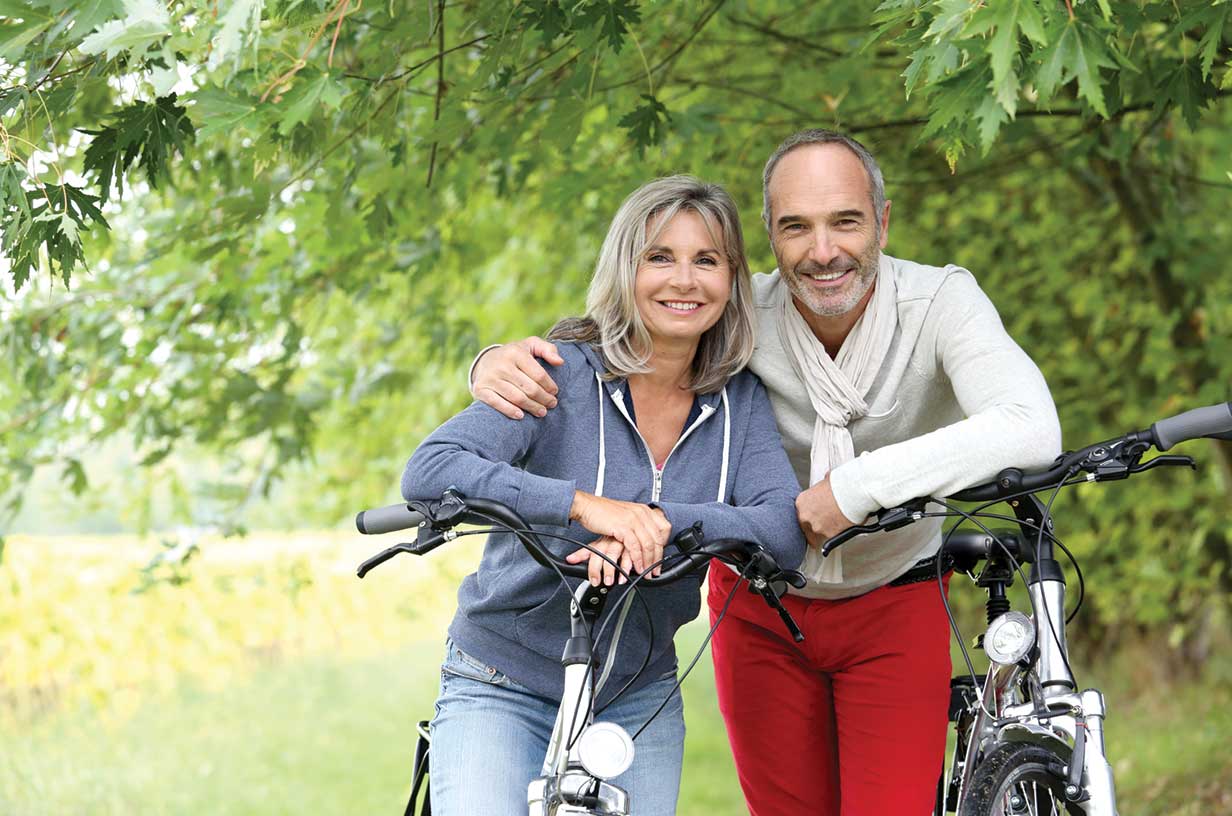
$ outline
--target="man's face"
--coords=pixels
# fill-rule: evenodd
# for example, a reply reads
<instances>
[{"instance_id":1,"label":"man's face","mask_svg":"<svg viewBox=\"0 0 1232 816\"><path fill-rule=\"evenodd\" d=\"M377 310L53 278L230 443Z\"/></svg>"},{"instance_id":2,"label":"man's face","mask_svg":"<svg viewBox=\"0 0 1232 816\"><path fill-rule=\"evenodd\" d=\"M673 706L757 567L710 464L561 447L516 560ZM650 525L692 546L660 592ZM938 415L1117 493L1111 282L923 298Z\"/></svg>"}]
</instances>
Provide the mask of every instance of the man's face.
<instances>
[{"instance_id":1,"label":"man's face","mask_svg":"<svg viewBox=\"0 0 1232 816\"><path fill-rule=\"evenodd\" d=\"M889 204L881 214L874 214L868 176L858 157L841 144L800 146L783 156L773 171L768 188L770 208L770 240L782 275L797 303L817 316L830 317L843 315L860 306L874 281L888 229Z\"/></svg>"}]
</instances>

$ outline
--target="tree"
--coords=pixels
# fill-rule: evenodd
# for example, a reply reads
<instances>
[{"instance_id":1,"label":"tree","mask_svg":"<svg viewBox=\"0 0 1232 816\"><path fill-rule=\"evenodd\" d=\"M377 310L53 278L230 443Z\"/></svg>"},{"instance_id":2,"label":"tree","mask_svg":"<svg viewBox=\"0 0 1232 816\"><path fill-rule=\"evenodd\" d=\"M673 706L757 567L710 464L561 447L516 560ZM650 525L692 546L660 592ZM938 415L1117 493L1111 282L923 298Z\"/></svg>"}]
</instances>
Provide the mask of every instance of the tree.
<instances>
[{"instance_id":1,"label":"tree","mask_svg":"<svg viewBox=\"0 0 1232 816\"><path fill-rule=\"evenodd\" d=\"M1052 383L1072 445L1196 405L1228 399L1232 359L1232 278L1220 269L1230 250L1226 223L1230 4L1094 0L890 0L881 5L726 2L639 4L630 0L476 1L247 0L167 3L162 0L0 0L0 229L9 285L0 330L10 364L0 371L0 442L7 465L0 487L15 508L31 468L54 462L75 492L88 490L88 453L101 438L130 432L152 474L176 447L196 444L235 460L231 500L262 492L294 463L312 472L312 509L325 517L386 495L412 443L464 400L458 369L481 343L545 329L556 316L577 311L597 245L619 198L649 175L687 171L728 184L757 236L760 164L780 139L800 126L834 126L867 141L883 162L895 207L890 251L929 262L956 261L974 270ZM1153 627L1180 618L1179 643L1220 606L1207 598L1227 589L1229 451L1212 444L1220 471L1158 479L1152 491L1105 491L1078 509L1072 526L1133 545L1114 554L1079 536L1104 585L1134 594L1134 602L1103 601L1102 619ZM754 269L773 266L766 242L753 239Z\"/></svg>"}]
</instances>

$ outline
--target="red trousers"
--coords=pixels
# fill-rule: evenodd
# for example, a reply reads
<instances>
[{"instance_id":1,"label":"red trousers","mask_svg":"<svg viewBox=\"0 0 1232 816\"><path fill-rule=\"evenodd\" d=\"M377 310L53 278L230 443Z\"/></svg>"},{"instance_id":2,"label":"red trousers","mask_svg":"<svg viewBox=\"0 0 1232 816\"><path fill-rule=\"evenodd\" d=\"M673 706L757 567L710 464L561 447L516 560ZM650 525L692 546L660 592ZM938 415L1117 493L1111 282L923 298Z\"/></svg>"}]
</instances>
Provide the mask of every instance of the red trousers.
<instances>
[{"instance_id":1,"label":"red trousers","mask_svg":"<svg viewBox=\"0 0 1232 816\"><path fill-rule=\"evenodd\" d=\"M782 600L806 636L803 643L794 643L777 614L759 597L740 587L711 643L719 705L725 721L741 785L752 816L929 816L932 812L945 749L950 670L948 622L935 580L896 587L883 587L861 596L837 601L811 600L789 595ZM712 624L737 579L729 569L711 568L709 598Z\"/></svg>"}]
</instances>

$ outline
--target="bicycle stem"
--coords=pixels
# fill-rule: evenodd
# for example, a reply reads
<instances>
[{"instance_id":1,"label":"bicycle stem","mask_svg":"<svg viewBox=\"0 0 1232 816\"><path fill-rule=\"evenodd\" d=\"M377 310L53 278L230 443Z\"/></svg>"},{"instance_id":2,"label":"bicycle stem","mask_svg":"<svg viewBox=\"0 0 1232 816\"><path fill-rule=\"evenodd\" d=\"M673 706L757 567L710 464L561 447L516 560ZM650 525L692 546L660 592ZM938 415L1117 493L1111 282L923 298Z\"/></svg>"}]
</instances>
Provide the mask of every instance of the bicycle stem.
<instances>
[{"instance_id":1,"label":"bicycle stem","mask_svg":"<svg viewBox=\"0 0 1232 816\"><path fill-rule=\"evenodd\" d=\"M602 598L589 583L581 583L575 591L570 604L571 636L566 645L562 659L564 666L564 689L561 703L541 772L546 776L562 774L567 770L572 753L571 746L575 746L580 736L592 719L593 711L593 678L592 645L583 610L592 605L591 599Z\"/></svg>"}]
</instances>

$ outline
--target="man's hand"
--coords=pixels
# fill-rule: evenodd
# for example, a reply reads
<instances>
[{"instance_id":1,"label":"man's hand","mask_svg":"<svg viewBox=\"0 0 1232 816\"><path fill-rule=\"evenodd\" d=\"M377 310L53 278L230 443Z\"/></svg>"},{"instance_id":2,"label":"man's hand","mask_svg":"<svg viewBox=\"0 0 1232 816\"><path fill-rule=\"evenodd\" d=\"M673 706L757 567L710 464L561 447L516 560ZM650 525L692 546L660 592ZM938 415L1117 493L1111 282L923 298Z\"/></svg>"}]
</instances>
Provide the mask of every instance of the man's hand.
<instances>
[{"instance_id":1,"label":"man's hand","mask_svg":"<svg viewBox=\"0 0 1232 816\"><path fill-rule=\"evenodd\" d=\"M591 532L613 539L624 547L620 558L623 569L632 566L640 573L661 561L671 530L671 525L661 510L642 504L599 497L576 490L569 517ZM590 562L593 583L597 567L601 564L609 585L615 568L597 558L592 558ZM568 560L578 564L588 556L587 550L573 552ZM651 574L658 575L660 568L655 566Z\"/></svg>"},{"instance_id":2,"label":"man's hand","mask_svg":"<svg viewBox=\"0 0 1232 816\"><path fill-rule=\"evenodd\" d=\"M540 358L557 367L564 363L555 345L535 336L511 344L506 344L483 354L474 366L471 392L473 396L511 419L522 419L526 410L539 417L545 416L548 409L555 407L558 387L535 358Z\"/></svg>"},{"instance_id":3,"label":"man's hand","mask_svg":"<svg viewBox=\"0 0 1232 816\"><path fill-rule=\"evenodd\" d=\"M797 496L796 503L799 524L809 545L813 547L821 547L831 537L856 523L845 516L834 499L828 476Z\"/></svg>"}]
</instances>

